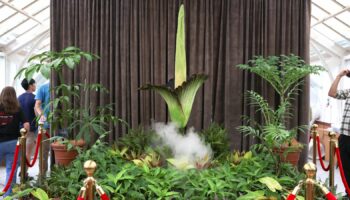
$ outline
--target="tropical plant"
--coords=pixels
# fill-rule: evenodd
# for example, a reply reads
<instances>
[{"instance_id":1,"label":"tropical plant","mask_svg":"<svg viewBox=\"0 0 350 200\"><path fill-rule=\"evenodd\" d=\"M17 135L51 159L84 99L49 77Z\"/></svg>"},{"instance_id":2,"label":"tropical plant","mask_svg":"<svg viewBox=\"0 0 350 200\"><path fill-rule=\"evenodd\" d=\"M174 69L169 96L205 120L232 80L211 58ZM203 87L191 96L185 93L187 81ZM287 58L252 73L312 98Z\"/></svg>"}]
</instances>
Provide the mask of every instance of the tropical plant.
<instances>
[{"instance_id":1,"label":"tropical plant","mask_svg":"<svg viewBox=\"0 0 350 200\"><path fill-rule=\"evenodd\" d=\"M112 105L105 105L97 108L87 103L89 94L93 92L108 93L108 90L100 84L74 83L76 84L65 84L65 80L63 76L63 69L73 70L77 68L81 62L82 58L90 62L99 58L98 56L88 52L83 51L76 47L70 46L58 52L52 51L48 51L32 56L28 61L28 66L20 70L17 74L15 78L19 78L24 75L29 80L35 73L39 73L46 78L49 79L52 71L58 76L58 85L50 89L55 93L55 98L51 100L45 109L49 109L52 108L48 118L52 130L63 129L68 129L68 139L83 139L89 142L93 133L100 135L105 133L109 124L114 124L121 121L111 114L112 109ZM85 104L78 106L77 104L80 100L81 95L85 97Z\"/></svg>"},{"instance_id":2,"label":"tropical plant","mask_svg":"<svg viewBox=\"0 0 350 200\"><path fill-rule=\"evenodd\" d=\"M186 60L185 41L184 10L184 6L181 4L178 16L178 24L176 44L175 63L175 89L165 86L154 85L148 84L139 89L146 90L153 90L160 94L163 98L167 104L170 116L172 122L176 123L180 129L185 128L189 119L191 112L195 96L200 86L204 83L207 78L207 75L201 74L192 76L186 82Z\"/></svg>"},{"instance_id":3,"label":"tropical plant","mask_svg":"<svg viewBox=\"0 0 350 200\"><path fill-rule=\"evenodd\" d=\"M310 74L317 74L324 69L319 66L312 66L305 63L302 59L294 55L285 56L283 55L279 57L273 56L265 58L261 56L256 57L247 64L238 65L239 69L247 70L260 76L271 85L279 96L279 103L276 109L268 103L268 101L261 95L254 91L247 91L247 97L250 103L256 108L256 112L260 113L263 119L260 123L256 122L253 118L244 117L245 125L238 127L238 130L245 134L259 138L261 144L257 145L258 148L264 148L271 153L272 157L274 155L273 150L275 148L280 148L283 146L291 146L292 141L297 135L298 131L302 132L305 130L305 126L300 126L290 129L287 128L286 119L292 117L292 101L299 92L299 86L303 83L302 78L303 78ZM275 159L275 163L277 172L280 169L279 160ZM296 148L300 148L299 144Z\"/></svg>"},{"instance_id":4,"label":"tropical plant","mask_svg":"<svg viewBox=\"0 0 350 200\"><path fill-rule=\"evenodd\" d=\"M252 104L258 107L258 109L262 114L266 123L281 124L285 125L285 119L291 116L290 110L291 106L291 102L299 90L299 86L303 83L302 79L308 75L313 74L317 74L325 69L320 66L313 66L307 64L299 57L292 54L288 56L283 55L279 56L270 56L266 58L261 56L257 56L246 64L237 65L240 69L247 70L258 75L268 82L272 86L279 96L280 102L277 110L271 107L265 99L259 94L253 91L248 91L248 98L251 100Z\"/></svg>"}]
</instances>

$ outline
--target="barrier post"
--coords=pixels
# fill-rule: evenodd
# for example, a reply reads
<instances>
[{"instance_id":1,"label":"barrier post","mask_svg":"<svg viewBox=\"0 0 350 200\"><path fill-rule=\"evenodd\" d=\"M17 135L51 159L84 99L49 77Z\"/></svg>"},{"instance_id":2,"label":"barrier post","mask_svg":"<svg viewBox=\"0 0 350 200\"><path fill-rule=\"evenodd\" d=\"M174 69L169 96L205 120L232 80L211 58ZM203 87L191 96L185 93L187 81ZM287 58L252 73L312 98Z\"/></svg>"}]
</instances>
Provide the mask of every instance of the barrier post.
<instances>
[{"instance_id":1,"label":"barrier post","mask_svg":"<svg viewBox=\"0 0 350 200\"><path fill-rule=\"evenodd\" d=\"M317 124L313 124L311 129L312 129L313 146L313 162L316 166L316 154L317 156L316 151L317 146L315 145L317 145L316 142L316 138L318 134L316 130L317 130L318 126Z\"/></svg>"},{"instance_id":2,"label":"barrier post","mask_svg":"<svg viewBox=\"0 0 350 200\"><path fill-rule=\"evenodd\" d=\"M20 139L21 151L21 156L20 167L21 171L20 176L20 181L21 185L25 184L25 176L27 171L26 166L26 136L27 130L23 128L19 130L21 135Z\"/></svg>"},{"instance_id":3,"label":"barrier post","mask_svg":"<svg viewBox=\"0 0 350 200\"><path fill-rule=\"evenodd\" d=\"M330 161L329 166L330 164L329 175L329 186L332 192L333 190L334 192L334 166L335 162L334 158L335 152L336 142L336 133L334 132L329 132L330 142Z\"/></svg>"},{"instance_id":4,"label":"barrier post","mask_svg":"<svg viewBox=\"0 0 350 200\"><path fill-rule=\"evenodd\" d=\"M94 198L94 192L93 188L95 184L95 179L93 177L95 171L97 166L95 162L91 160L89 160L84 163L84 169L88 177L84 180L86 187L86 194L87 200L93 200Z\"/></svg>"},{"instance_id":5,"label":"barrier post","mask_svg":"<svg viewBox=\"0 0 350 200\"><path fill-rule=\"evenodd\" d=\"M38 181L39 185L42 185L42 181L44 176L43 167L43 138L44 140L43 128L44 122L40 121L39 120L39 125L38 134L41 134L42 138L40 142L39 155L39 174Z\"/></svg>"},{"instance_id":6,"label":"barrier post","mask_svg":"<svg viewBox=\"0 0 350 200\"><path fill-rule=\"evenodd\" d=\"M287 200L295 200L299 191L301 187L305 184L305 200L314 200L315 195L316 187L322 190L323 193L328 200L336 200L336 197L325 187L315 180L316 173L317 169L315 164L311 162L308 163L303 166L307 177L305 181L301 180L298 185L294 188L293 192L291 193L287 196Z\"/></svg>"},{"instance_id":7,"label":"barrier post","mask_svg":"<svg viewBox=\"0 0 350 200\"><path fill-rule=\"evenodd\" d=\"M306 190L305 199L306 200L313 200L314 198L315 184L316 166L315 164L310 162L304 165L304 168L307 178L305 181Z\"/></svg>"}]
</instances>

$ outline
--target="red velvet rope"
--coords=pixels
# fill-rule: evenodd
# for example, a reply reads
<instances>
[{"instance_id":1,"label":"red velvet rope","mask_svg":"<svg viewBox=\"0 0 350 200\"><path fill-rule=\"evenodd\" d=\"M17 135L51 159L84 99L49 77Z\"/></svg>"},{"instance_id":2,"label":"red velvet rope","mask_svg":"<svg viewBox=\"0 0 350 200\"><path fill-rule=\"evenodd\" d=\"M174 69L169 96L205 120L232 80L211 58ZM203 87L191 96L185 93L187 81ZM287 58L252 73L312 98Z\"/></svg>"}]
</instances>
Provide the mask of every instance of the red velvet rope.
<instances>
[{"instance_id":1,"label":"red velvet rope","mask_svg":"<svg viewBox=\"0 0 350 200\"><path fill-rule=\"evenodd\" d=\"M109 200L109 198L106 193L105 193L101 195L100 198L102 200Z\"/></svg>"},{"instance_id":2,"label":"red velvet rope","mask_svg":"<svg viewBox=\"0 0 350 200\"><path fill-rule=\"evenodd\" d=\"M341 158L338 146L336 149L336 154L337 156L339 169L341 174L341 178L345 188L347 192L347 194L350 194L350 189L346 180L345 177L342 164Z\"/></svg>"},{"instance_id":3,"label":"red velvet rope","mask_svg":"<svg viewBox=\"0 0 350 200\"><path fill-rule=\"evenodd\" d=\"M12 182L13 177L17 167L17 163L19 151L20 144L17 144L16 147L15 151L14 158L11 171L8 181L5 187L2 191L4 193L6 193L8 190Z\"/></svg>"},{"instance_id":4,"label":"red velvet rope","mask_svg":"<svg viewBox=\"0 0 350 200\"><path fill-rule=\"evenodd\" d=\"M327 194L326 195L327 200L337 200L337 198L330 192Z\"/></svg>"},{"instance_id":5,"label":"red velvet rope","mask_svg":"<svg viewBox=\"0 0 350 200\"><path fill-rule=\"evenodd\" d=\"M316 138L317 144L317 148L320 162L321 166L322 167L324 171L329 171L330 166L329 164L327 168L326 168L322 158L320 144L320 140L318 135Z\"/></svg>"},{"instance_id":6,"label":"red velvet rope","mask_svg":"<svg viewBox=\"0 0 350 200\"><path fill-rule=\"evenodd\" d=\"M100 198L102 200L110 200L106 193L105 193L101 195ZM79 196L78 195L77 200L84 200L84 198Z\"/></svg>"},{"instance_id":7,"label":"red velvet rope","mask_svg":"<svg viewBox=\"0 0 350 200\"><path fill-rule=\"evenodd\" d=\"M296 195L292 194L289 194L286 200L295 200L296 199Z\"/></svg>"},{"instance_id":8,"label":"red velvet rope","mask_svg":"<svg viewBox=\"0 0 350 200\"><path fill-rule=\"evenodd\" d=\"M29 159L26 159L26 163L29 167L33 167L37 159L40 145L42 136L42 134L38 134L36 144L35 152L33 160L32 159L31 163L27 160Z\"/></svg>"},{"instance_id":9,"label":"red velvet rope","mask_svg":"<svg viewBox=\"0 0 350 200\"><path fill-rule=\"evenodd\" d=\"M327 200L337 200L337 198L330 192L326 194L326 196ZM286 200L295 200L296 199L296 195L292 194L289 194Z\"/></svg>"}]
</instances>

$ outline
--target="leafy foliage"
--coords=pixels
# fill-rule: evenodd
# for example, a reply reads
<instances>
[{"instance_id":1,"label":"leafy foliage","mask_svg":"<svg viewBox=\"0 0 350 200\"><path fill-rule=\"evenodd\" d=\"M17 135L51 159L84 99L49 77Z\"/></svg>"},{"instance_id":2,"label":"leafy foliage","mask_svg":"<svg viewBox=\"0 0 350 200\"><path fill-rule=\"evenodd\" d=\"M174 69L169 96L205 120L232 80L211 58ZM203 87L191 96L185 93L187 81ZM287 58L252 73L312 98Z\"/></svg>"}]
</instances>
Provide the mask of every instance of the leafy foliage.
<instances>
[{"instance_id":1,"label":"leafy foliage","mask_svg":"<svg viewBox=\"0 0 350 200\"><path fill-rule=\"evenodd\" d=\"M248 160L252 158L252 153L251 151L245 152L233 151L235 152L231 152L233 153L228 154L226 158L228 162L229 162L231 166L235 166L240 164L243 160L247 160L248 158Z\"/></svg>"},{"instance_id":2,"label":"leafy foliage","mask_svg":"<svg viewBox=\"0 0 350 200\"><path fill-rule=\"evenodd\" d=\"M299 173L297 169L288 164L281 164L281 174L276 175L272 167L274 161L268 154L262 153L256 154L254 151L245 153L234 152L232 155L238 155L240 160L233 165L231 159L223 160L212 167L199 170L193 169L182 171L175 169L171 166L157 167L144 163L138 166L122 157L124 151L117 153L117 150L107 146L103 141L104 134L92 147L79 155L75 161L67 168L55 166L51 173L51 176L45 180L43 188L51 198L58 197L62 200L70 200L78 194L86 175L83 169L83 163L87 160L94 160L97 164L97 169L94 175L98 183L108 195L112 199L188 199L200 200L205 199L247 199L251 200L262 199L285 199L289 192L294 188L298 181L305 178L304 174ZM22 192L28 194L34 191L34 188L26 189ZM136 150L129 146L123 146L123 148L128 148ZM318 193L319 197L316 199L321 199L322 194ZM149 154L147 151L142 154ZM150 148L141 146L146 149Z\"/></svg>"},{"instance_id":3,"label":"leafy foliage","mask_svg":"<svg viewBox=\"0 0 350 200\"><path fill-rule=\"evenodd\" d=\"M300 126L287 130L286 119L293 117L292 116L292 101L299 92L299 87L302 83L301 79L310 74L317 74L324 69L319 66L312 66L305 63L302 59L294 55L285 56L283 55L279 57L273 56L265 58L261 56L258 56L251 60L246 64L238 65L239 69L247 70L260 76L271 85L279 96L279 103L277 108L271 106L263 96L254 91L247 91L247 98L251 104L262 117L262 121L259 123L252 118L246 118L244 125L237 127L239 131L247 135L251 135L259 139L262 144L257 146L261 149L264 149L271 153L271 156L274 156L272 149L291 144L292 139L297 135L298 131L304 132L305 128L304 126ZM277 173L279 170L279 160L276 158L275 163Z\"/></svg>"},{"instance_id":4,"label":"leafy foliage","mask_svg":"<svg viewBox=\"0 0 350 200\"><path fill-rule=\"evenodd\" d=\"M275 90L279 94L281 98L285 98L291 90L302 83L298 82L303 78L310 74L317 74L325 69L320 66L312 66L307 64L299 57L292 54L288 56L283 55L279 57L277 56L270 56L266 58L257 55L254 59L250 60L248 64L242 64L237 66L241 69L247 70L258 75L268 82Z\"/></svg>"},{"instance_id":5,"label":"leafy foliage","mask_svg":"<svg viewBox=\"0 0 350 200\"><path fill-rule=\"evenodd\" d=\"M135 152L135 154L142 154L147 151L148 148L152 145L152 141L154 141L156 137L156 136L153 130L149 129L145 129L141 127L136 127L138 128L129 129L127 134L123 135L123 137L119 138L116 144L118 148L127 148L127 152Z\"/></svg>"},{"instance_id":6,"label":"leafy foliage","mask_svg":"<svg viewBox=\"0 0 350 200\"><path fill-rule=\"evenodd\" d=\"M210 144L214 154L214 157L220 157L223 155L228 153L230 149L229 148L229 140L228 136L227 131L224 127L216 123L212 123L207 129L202 130L199 134L204 140L206 143Z\"/></svg>"},{"instance_id":7,"label":"leafy foliage","mask_svg":"<svg viewBox=\"0 0 350 200\"><path fill-rule=\"evenodd\" d=\"M95 83L91 84L84 83L66 84L63 75L63 70L66 69L73 70L78 67L83 58L90 62L99 58L98 56L88 52L83 51L76 47L70 46L58 52L52 51L47 51L32 57L28 60L29 65L18 72L15 78L19 78L24 75L28 80L36 73L41 73L44 77L49 78L51 71L55 72L59 78L58 85L52 88L55 96L46 107L45 109L53 108L47 118L50 123L52 130L63 129L68 130L68 139L83 139L88 143L92 140L91 136L105 134L110 126L120 122L124 123L122 120L112 115L113 111L113 105L104 105L96 108L96 105L88 105L88 96L92 93L108 93L108 90L100 84ZM81 105L82 96L86 97L83 104Z\"/></svg>"},{"instance_id":8,"label":"leafy foliage","mask_svg":"<svg viewBox=\"0 0 350 200\"><path fill-rule=\"evenodd\" d=\"M32 78L35 73L41 73L45 78L49 79L51 71L60 72L64 66L68 67L69 69L73 69L81 62L81 58L85 58L88 61L92 61L99 58L97 55L92 54L88 52L85 52L80 49L76 47L71 46L66 48L59 52L51 51L46 51L42 53L32 56L28 61L29 65L27 67L23 68L16 74L15 79L20 78L24 75L25 78L29 80ZM61 76L59 81L63 81Z\"/></svg>"},{"instance_id":9,"label":"leafy foliage","mask_svg":"<svg viewBox=\"0 0 350 200\"><path fill-rule=\"evenodd\" d=\"M249 158L242 160L237 166L231 166L229 162L224 162L215 167L201 170L191 169L193 170L179 171L170 167L161 168L157 167L153 168L147 165L138 166L115 155L111 149L98 140L91 149L86 151L77 158L69 168L60 168L56 167L53 171L51 176L47 181L47 190L50 196L55 197L59 196L62 200L71 199L71 197L77 194L82 184L82 180L86 177L82 169L84 161L91 159L97 162L98 167L94 176L111 198L118 199L227 199L234 199L258 191L265 198L273 196L280 198L285 197L287 194L303 176L295 169L288 164L283 164L283 172L281 176L276 176L271 168L272 159L265 155L255 155ZM278 187L279 183L283 188Z\"/></svg>"}]
</instances>

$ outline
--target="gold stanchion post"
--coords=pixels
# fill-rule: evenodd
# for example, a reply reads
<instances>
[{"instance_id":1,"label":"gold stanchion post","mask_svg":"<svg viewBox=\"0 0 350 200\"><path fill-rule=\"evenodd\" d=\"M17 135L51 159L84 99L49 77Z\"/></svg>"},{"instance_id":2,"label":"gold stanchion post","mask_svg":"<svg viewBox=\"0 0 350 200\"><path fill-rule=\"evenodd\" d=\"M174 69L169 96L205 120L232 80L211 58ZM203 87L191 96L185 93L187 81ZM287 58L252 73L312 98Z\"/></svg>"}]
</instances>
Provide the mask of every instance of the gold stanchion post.
<instances>
[{"instance_id":1,"label":"gold stanchion post","mask_svg":"<svg viewBox=\"0 0 350 200\"><path fill-rule=\"evenodd\" d=\"M44 136L43 131L44 131L43 127L44 123L45 122L39 121L39 125L38 134L41 134L41 138L39 152L39 173L38 182L40 186L42 183L42 181L45 175L43 171L43 144Z\"/></svg>"},{"instance_id":2,"label":"gold stanchion post","mask_svg":"<svg viewBox=\"0 0 350 200\"><path fill-rule=\"evenodd\" d=\"M95 162L91 160L89 160L84 163L84 169L88 177L88 178L85 179L84 182L85 183L87 200L93 200L94 198L94 193L93 188L95 184L95 179L93 177L95 171L97 166Z\"/></svg>"},{"instance_id":3,"label":"gold stanchion post","mask_svg":"<svg viewBox=\"0 0 350 200\"><path fill-rule=\"evenodd\" d=\"M313 124L312 126L312 130L313 146L313 162L316 166L316 161L317 153L316 155L317 149L317 147L316 138L318 134L316 130L317 130L318 126L317 124Z\"/></svg>"},{"instance_id":4,"label":"gold stanchion post","mask_svg":"<svg viewBox=\"0 0 350 200\"><path fill-rule=\"evenodd\" d=\"M20 131L21 136L20 138L21 152L21 156L20 167L21 171L20 175L21 181L20 179L21 184L24 184L25 182L26 168L26 136L27 130L23 128Z\"/></svg>"},{"instance_id":5,"label":"gold stanchion post","mask_svg":"<svg viewBox=\"0 0 350 200\"><path fill-rule=\"evenodd\" d=\"M335 162L334 158L335 152L336 142L336 133L334 132L329 132L330 142L330 164L329 162L330 167L329 172L329 185L331 190L334 191L334 166Z\"/></svg>"},{"instance_id":6,"label":"gold stanchion post","mask_svg":"<svg viewBox=\"0 0 350 200\"><path fill-rule=\"evenodd\" d=\"M313 163L310 162L306 164L305 163L304 168L307 178L305 182L306 188L305 200L313 200L314 198L315 185L316 165Z\"/></svg>"}]
</instances>

